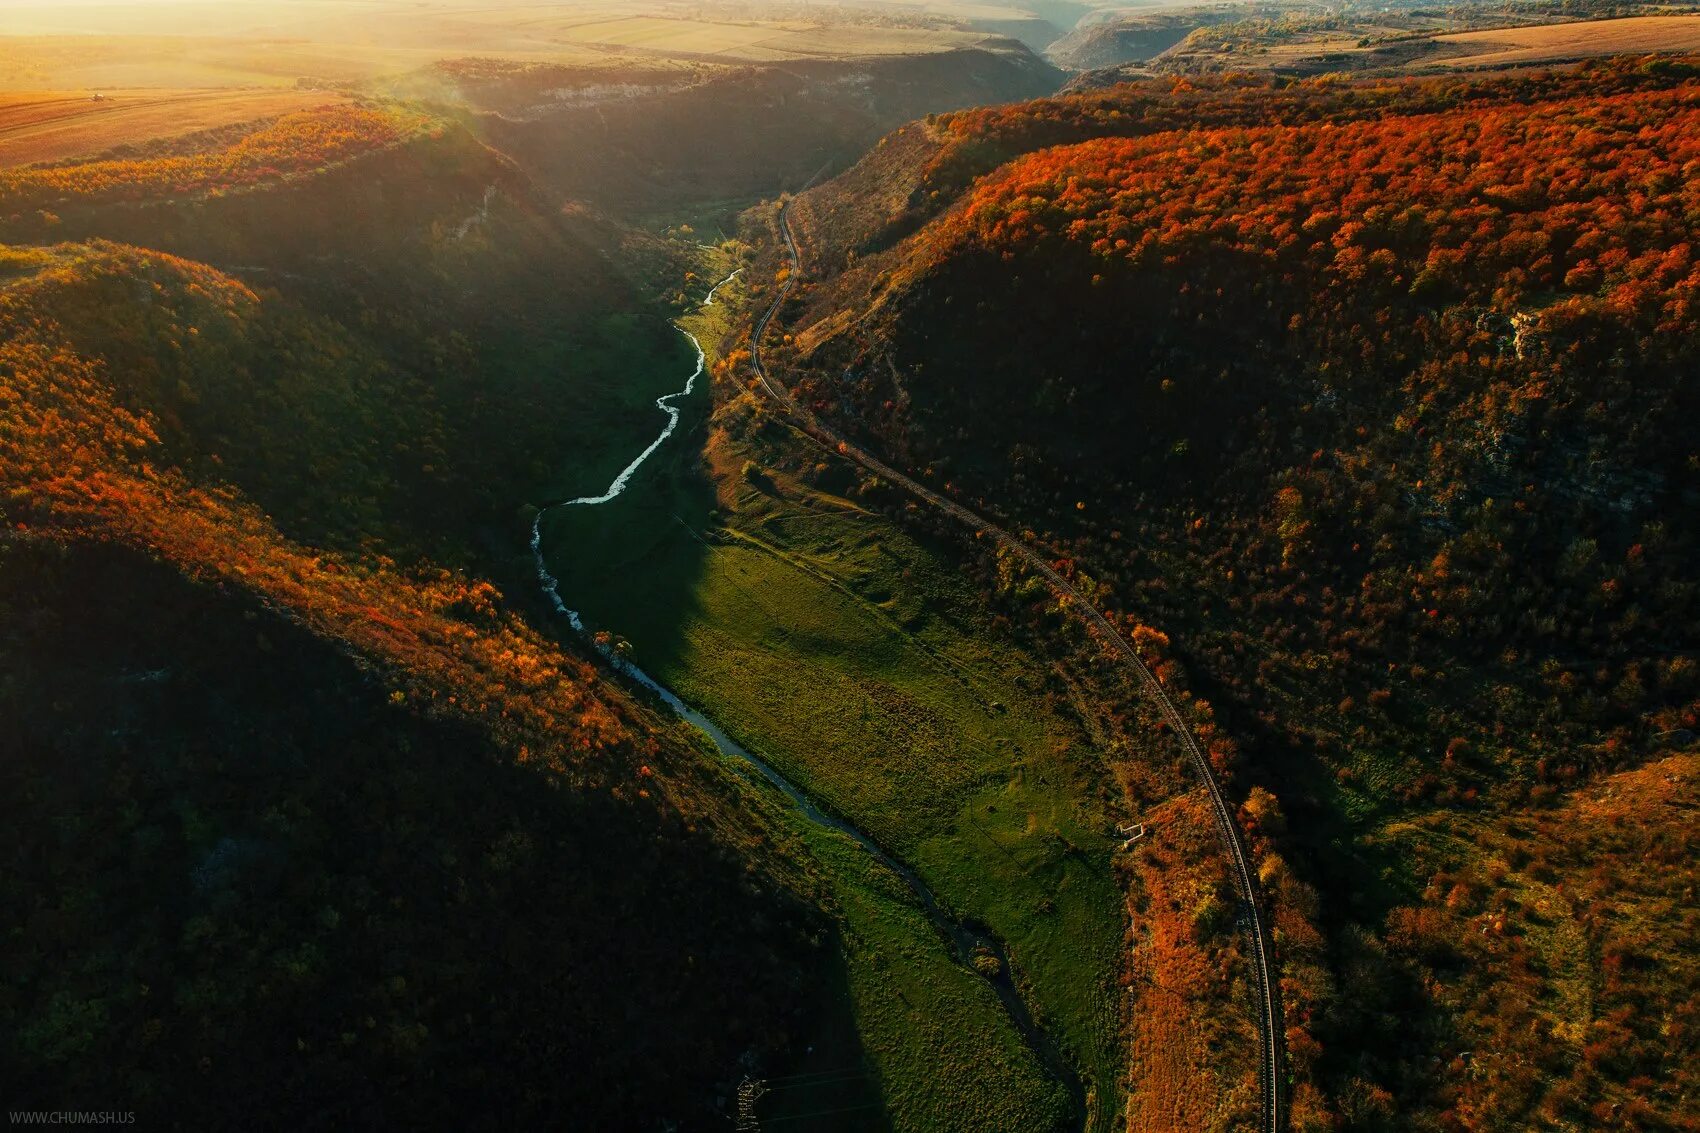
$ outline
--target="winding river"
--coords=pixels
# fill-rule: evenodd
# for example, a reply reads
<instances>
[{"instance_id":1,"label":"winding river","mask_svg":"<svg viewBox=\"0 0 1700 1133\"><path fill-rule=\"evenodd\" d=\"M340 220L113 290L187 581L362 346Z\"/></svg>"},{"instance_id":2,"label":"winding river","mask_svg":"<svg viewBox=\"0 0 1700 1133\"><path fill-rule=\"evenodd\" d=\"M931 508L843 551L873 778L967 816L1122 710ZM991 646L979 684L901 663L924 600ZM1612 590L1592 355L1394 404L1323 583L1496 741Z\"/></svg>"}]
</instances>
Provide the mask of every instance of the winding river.
<instances>
[{"instance_id":1,"label":"winding river","mask_svg":"<svg viewBox=\"0 0 1700 1133\"><path fill-rule=\"evenodd\" d=\"M769 763L732 739L716 724L612 648L599 643L595 646L610 666L654 694L678 716L705 734L723 755L750 768L789 799L810 822L850 838L909 885L931 922L953 949L958 962L977 972L975 957L990 955L997 959L997 973L987 977L1011 1021L1047 1072L1065 1088L1071 1100L1071 1127L1083 1129L1086 1118L1085 1090L1077 1074L1049 1036L1035 1023L1011 976L1007 954L1000 941L980 926L947 914L921 878L851 823L825 811ZM586 632L582 616L563 601L557 578L550 572L542 547L542 526L545 515L555 508L598 506L614 500L627 489L635 472L676 432L683 414L678 403L690 395L706 367L706 355L697 337L677 326L696 351L695 367L681 390L658 397L655 403L668 417L659 435L616 476L604 493L555 502L540 509L533 520L530 540L538 581L556 611L566 618L576 632ZM712 306L717 292L743 271L738 269L711 287L701 306Z\"/></svg>"}]
</instances>

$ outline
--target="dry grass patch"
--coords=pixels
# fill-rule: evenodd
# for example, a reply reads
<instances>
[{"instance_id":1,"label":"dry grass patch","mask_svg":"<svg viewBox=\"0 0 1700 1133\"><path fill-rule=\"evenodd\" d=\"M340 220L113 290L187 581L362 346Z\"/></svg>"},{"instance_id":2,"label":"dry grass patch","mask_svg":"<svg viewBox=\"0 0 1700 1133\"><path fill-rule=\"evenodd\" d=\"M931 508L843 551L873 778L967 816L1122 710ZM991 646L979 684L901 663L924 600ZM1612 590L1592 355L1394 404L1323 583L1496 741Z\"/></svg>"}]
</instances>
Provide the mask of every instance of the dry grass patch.
<instances>
[{"instance_id":1,"label":"dry grass patch","mask_svg":"<svg viewBox=\"0 0 1700 1133\"><path fill-rule=\"evenodd\" d=\"M1220 845L1202 793L1195 791L1160 804L1145 816L1148 832L1131 853L1131 983L1128 997L1130 1052L1127 1128L1159 1133L1207 1129L1226 1115L1252 1116L1257 1104L1255 1033L1248 1008L1226 1001L1224 993L1246 969L1236 936Z\"/></svg>"},{"instance_id":2,"label":"dry grass patch","mask_svg":"<svg viewBox=\"0 0 1700 1133\"><path fill-rule=\"evenodd\" d=\"M1463 47L1471 53L1447 59L1440 66L1497 66L1560 62L1590 57L1629 53L1678 53L1700 49L1700 15L1654 16L1568 23L1457 33L1436 37L1435 43Z\"/></svg>"},{"instance_id":3,"label":"dry grass patch","mask_svg":"<svg viewBox=\"0 0 1700 1133\"><path fill-rule=\"evenodd\" d=\"M1563 800L1548 786L1528 808L1485 819L1444 812L1389 829L1389 837L1430 877L1419 901L1389 913L1387 939L1391 956L1425 975L1427 989L1446 1016L1432 1049L1444 1069L1433 1081L1434 1102L1461 1116L1468 1128L1691 1129L1699 1047L1692 1022L1700 994L1700 919L1694 912L1693 864L1700 834L1693 817L1700 801L1700 753L1673 752L1638 768L1597 779Z\"/></svg>"}]
</instances>

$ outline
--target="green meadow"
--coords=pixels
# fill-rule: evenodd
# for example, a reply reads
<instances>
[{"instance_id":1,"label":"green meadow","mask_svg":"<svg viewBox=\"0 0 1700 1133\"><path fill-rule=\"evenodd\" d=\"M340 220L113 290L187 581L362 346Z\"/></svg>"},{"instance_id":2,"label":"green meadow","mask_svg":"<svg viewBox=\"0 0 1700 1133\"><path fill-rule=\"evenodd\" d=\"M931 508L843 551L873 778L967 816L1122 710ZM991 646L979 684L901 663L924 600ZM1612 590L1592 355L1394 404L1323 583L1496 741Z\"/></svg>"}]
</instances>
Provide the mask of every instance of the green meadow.
<instances>
[{"instance_id":1,"label":"green meadow","mask_svg":"<svg viewBox=\"0 0 1700 1133\"><path fill-rule=\"evenodd\" d=\"M555 510L545 521L545 550L564 597L594 629L612 632L634 661L771 763L828 809L848 819L916 871L953 915L984 925L1005 942L1028 1004L1098 1095L1099 1126L1114 1112L1118 1064L1113 983L1124 915L1109 864L1112 824L1096 799L1096 752L1080 722L1045 694L1049 665L996 635L944 550L928 547L858 502L764 468L774 449L808 442L770 425L759 444L710 427L707 379L684 405L682 425L618 499L604 506ZM1043 1128L1062 1101L1008 1023L989 986L955 962L901 883L840 837L819 830L803 834L811 856L831 881L845 929L848 992L894 1128ZM723 301L681 321L711 350L728 331L739 292L736 282L720 291ZM633 381L635 389L679 389L694 355L670 379ZM996 1120L981 1108L990 1093L1017 1107ZM640 449L666 422L652 404ZM568 488L573 494L603 490L604 478ZM710 282L727 271L711 264L697 273Z\"/></svg>"}]
</instances>

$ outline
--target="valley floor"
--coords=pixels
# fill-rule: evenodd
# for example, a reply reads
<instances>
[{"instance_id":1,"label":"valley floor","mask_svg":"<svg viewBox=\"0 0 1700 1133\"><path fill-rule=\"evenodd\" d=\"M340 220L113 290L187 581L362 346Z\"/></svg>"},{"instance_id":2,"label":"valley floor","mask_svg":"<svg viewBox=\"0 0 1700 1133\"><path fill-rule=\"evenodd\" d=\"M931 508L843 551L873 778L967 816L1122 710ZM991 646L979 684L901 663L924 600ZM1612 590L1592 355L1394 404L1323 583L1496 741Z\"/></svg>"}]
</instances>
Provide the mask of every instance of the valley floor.
<instances>
[{"instance_id":1,"label":"valley floor","mask_svg":"<svg viewBox=\"0 0 1700 1133\"><path fill-rule=\"evenodd\" d=\"M1030 1006L1093 1085L1094 1128L1115 1111L1119 1086L1118 1007L1113 984L1124 921L1110 859L1114 821L1102 793L1102 745L1048 660L1029 654L989 626L944 547L930 548L861 501L849 465L819 464L801 477L776 466L794 462L801 439L771 425L751 431L748 404L735 401L709 421L699 397L673 445L608 506L555 513L545 528L544 550L566 601L582 610L591 628L614 634L633 660L778 768L828 809L854 822L920 875L952 913L987 926L1006 944ZM905 1129L1041 1128L1057 1124L1065 1105L980 979L956 965L899 880L827 832L803 829L810 855L834 878L849 956L848 991L893 1127ZM728 305L703 308L682 323L708 344L731 326Z\"/></svg>"}]
</instances>

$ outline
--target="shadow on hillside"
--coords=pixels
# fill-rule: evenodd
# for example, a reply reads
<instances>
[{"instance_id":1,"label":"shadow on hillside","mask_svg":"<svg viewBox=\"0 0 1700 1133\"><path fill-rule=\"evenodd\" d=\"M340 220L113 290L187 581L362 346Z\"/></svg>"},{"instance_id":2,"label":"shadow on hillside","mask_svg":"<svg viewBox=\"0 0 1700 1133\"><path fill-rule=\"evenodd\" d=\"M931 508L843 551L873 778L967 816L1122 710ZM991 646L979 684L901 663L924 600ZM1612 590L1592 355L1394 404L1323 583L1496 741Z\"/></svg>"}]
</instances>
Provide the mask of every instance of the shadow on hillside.
<instances>
[{"instance_id":1,"label":"shadow on hillside","mask_svg":"<svg viewBox=\"0 0 1700 1133\"><path fill-rule=\"evenodd\" d=\"M843 942L835 939L830 965L823 967L814 1017L816 1028L805 1036L802 1053L792 1060L777 1065L762 1079L767 1091L757 1099L756 1112L765 1127L781 1129L804 1128L820 1133L884 1133L891 1129L891 1120L884 1103L878 1081L867 1062L852 1003Z\"/></svg>"},{"instance_id":2,"label":"shadow on hillside","mask_svg":"<svg viewBox=\"0 0 1700 1133\"><path fill-rule=\"evenodd\" d=\"M21 917L0 948L0 1068L19 1102L109 1093L136 1111L202 1127L330 1128L384 1124L472 1129L555 1124L568 1112L585 1128L705 1127L724 1120L715 1105L749 1049L803 1048L834 954L811 943L824 928L815 910L752 879L741 856L682 817L658 816L602 790L560 790L554 778L517 766L476 727L390 705L383 686L333 647L241 595L185 582L171 567L112 547L15 545L1 553L0 709L9 723L8 757L0 766L0 895Z\"/></svg>"},{"instance_id":3,"label":"shadow on hillside","mask_svg":"<svg viewBox=\"0 0 1700 1133\"><path fill-rule=\"evenodd\" d=\"M700 607L697 594L710 548L705 538L716 496L704 460L711 397L706 375L698 378L692 395L677 401L683 412L678 428L632 476L621 495L604 504L553 507L544 515L542 549L563 603L580 613L590 632L606 631L631 646L631 660L658 677L684 660L687 628ZM577 472L562 482L568 493L601 494L625 465L659 435L668 418L650 400L643 409L621 413L621 434L629 439L629 449L593 474ZM695 359L688 342L678 335L680 347L658 381L646 377L641 386L681 389ZM559 633L570 633L563 618L554 618Z\"/></svg>"}]
</instances>

